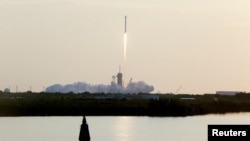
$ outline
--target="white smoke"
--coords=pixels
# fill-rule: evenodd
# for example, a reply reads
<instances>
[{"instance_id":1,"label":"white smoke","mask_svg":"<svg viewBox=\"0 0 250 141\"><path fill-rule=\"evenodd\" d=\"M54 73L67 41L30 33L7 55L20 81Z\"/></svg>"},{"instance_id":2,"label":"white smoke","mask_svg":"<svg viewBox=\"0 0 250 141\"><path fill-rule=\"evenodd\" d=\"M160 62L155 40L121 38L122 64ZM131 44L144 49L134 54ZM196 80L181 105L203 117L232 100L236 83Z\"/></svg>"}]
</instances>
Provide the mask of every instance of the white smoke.
<instances>
[{"instance_id":1,"label":"white smoke","mask_svg":"<svg viewBox=\"0 0 250 141\"><path fill-rule=\"evenodd\" d=\"M63 93L67 93L71 92L76 93L82 93L86 92L93 93L116 93L129 94L148 93L152 92L154 89L154 87L145 83L146 82L141 81L137 82L130 82L126 88L119 85L112 81L110 85L97 84L99 85L94 85L83 82L78 82L71 84L63 85L59 84L55 84L48 87L47 87L45 91L47 92L54 93L58 92Z\"/></svg>"}]
</instances>

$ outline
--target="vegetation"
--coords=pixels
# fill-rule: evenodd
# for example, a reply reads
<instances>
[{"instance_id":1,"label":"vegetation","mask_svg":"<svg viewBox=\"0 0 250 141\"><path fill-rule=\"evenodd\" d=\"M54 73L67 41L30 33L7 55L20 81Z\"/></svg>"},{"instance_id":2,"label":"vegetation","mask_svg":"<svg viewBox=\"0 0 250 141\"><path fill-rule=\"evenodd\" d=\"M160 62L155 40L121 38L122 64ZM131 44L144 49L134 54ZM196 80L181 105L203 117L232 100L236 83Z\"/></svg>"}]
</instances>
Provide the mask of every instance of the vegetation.
<instances>
[{"instance_id":1,"label":"vegetation","mask_svg":"<svg viewBox=\"0 0 250 141\"><path fill-rule=\"evenodd\" d=\"M122 98L121 99L106 97L108 98L103 98L109 94L91 94L87 93L79 94L67 93L69 94L51 93L34 93L30 92L22 93L2 93L0 95L0 116L77 116L85 114L86 115L119 115L142 116L183 116L216 113L241 112L250 112L250 94L238 94L234 96L225 96L212 94L200 95L194 95L180 94L176 95L170 94L159 94L159 99L156 100L152 99L134 98L130 99ZM96 98L101 96L102 98Z\"/></svg>"}]
</instances>

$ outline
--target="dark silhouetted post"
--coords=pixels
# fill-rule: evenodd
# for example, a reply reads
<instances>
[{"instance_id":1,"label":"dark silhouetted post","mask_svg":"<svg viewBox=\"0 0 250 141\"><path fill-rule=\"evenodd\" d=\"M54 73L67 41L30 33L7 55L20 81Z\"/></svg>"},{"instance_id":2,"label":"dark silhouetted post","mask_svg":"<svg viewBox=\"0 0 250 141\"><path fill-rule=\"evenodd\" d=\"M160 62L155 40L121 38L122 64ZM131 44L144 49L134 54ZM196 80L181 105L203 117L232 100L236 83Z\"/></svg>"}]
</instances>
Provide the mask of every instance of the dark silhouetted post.
<instances>
[{"instance_id":1,"label":"dark silhouetted post","mask_svg":"<svg viewBox=\"0 0 250 141\"><path fill-rule=\"evenodd\" d=\"M86 121L86 119L84 115L83 118L82 124L80 129L79 140L80 141L90 141L90 135L88 125Z\"/></svg>"}]
</instances>

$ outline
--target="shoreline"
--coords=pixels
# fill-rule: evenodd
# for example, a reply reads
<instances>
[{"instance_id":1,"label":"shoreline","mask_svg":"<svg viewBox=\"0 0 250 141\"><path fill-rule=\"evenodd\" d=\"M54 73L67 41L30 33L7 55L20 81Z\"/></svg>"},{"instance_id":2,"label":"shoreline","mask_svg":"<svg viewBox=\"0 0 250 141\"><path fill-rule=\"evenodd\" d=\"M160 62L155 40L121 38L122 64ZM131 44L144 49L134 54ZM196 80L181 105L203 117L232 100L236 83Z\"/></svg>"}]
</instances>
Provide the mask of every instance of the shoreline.
<instances>
[{"instance_id":1,"label":"shoreline","mask_svg":"<svg viewBox=\"0 0 250 141\"><path fill-rule=\"evenodd\" d=\"M176 95L170 94L158 94L159 99L145 99L136 97L128 99L124 98L125 97L118 99L107 97L108 98L96 99L92 96L110 96L106 94L91 94L87 93L81 94L74 94L70 93L66 94L56 93L32 93L29 92L25 93L0 93L0 117L29 116L80 116L84 115L89 116L138 116L161 117L181 117L201 115L212 114L221 114L245 112L250 112L250 94L238 94L234 96L225 96L212 94L200 95L196 95L180 94Z\"/></svg>"}]
</instances>

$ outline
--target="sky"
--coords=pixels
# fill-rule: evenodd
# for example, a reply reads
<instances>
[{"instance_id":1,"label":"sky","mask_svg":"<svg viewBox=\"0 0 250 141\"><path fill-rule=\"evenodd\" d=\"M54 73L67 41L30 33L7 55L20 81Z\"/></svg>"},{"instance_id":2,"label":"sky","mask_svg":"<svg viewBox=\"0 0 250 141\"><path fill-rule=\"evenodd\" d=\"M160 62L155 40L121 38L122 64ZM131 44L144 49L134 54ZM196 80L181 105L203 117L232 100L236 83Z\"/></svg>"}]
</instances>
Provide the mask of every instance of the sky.
<instances>
[{"instance_id":1,"label":"sky","mask_svg":"<svg viewBox=\"0 0 250 141\"><path fill-rule=\"evenodd\" d=\"M214 93L220 90L250 92L250 52L250 0L244 0L174 0L119 0L46 0L0 0L0 62L1 66L0 73L0 89L9 88L13 91L25 91L30 90L39 92L48 86L54 84L68 84L80 81L92 84L110 84L113 75L116 75L119 70L119 66L126 66L125 81L142 81L154 86L154 93L177 93L195 94ZM127 15L127 45L126 64L123 63L123 51L124 19Z\"/></svg>"}]
</instances>

